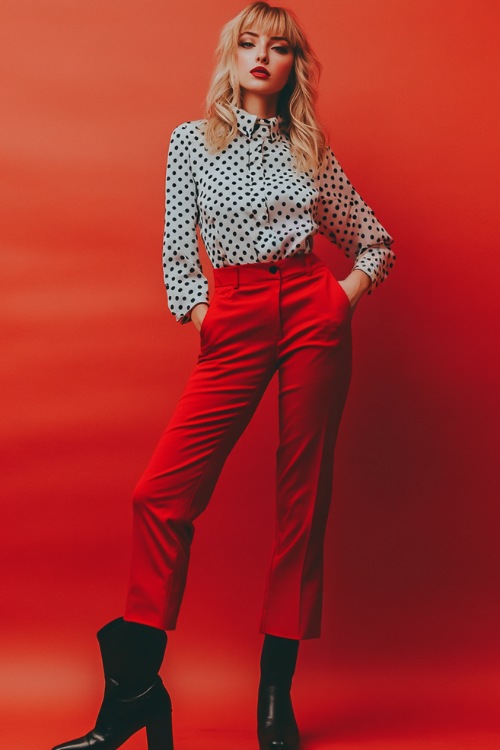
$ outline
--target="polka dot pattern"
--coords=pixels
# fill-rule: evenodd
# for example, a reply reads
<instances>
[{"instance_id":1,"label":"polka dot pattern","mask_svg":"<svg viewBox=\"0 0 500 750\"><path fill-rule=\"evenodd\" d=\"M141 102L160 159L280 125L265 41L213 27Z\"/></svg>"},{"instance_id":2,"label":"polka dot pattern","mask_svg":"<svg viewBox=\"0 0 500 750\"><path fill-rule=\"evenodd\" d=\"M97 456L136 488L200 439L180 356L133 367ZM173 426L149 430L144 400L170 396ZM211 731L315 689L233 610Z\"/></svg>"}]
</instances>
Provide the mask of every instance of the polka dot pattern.
<instances>
[{"instance_id":1,"label":"polka dot pattern","mask_svg":"<svg viewBox=\"0 0 500 750\"><path fill-rule=\"evenodd\" d=\"M368 295L386 278L396 258L390 247L393 240L349 181L329 146L320 169L300 172L293 167L289 139L281 130L282 117L261 118L234 106L239 132L223 151L210 155L204 144L204 119L181 123L172 131L167 158L165 218L163 242L163 267L170 311L181 324L189 322L191 309L200 302L208 302L208 282L203 274L198 251L197 226L213 267L277 260L301 251L311 252L315 233L323 234L355 261L353 268L363 270L372 280Z\"/></svg>"}]
</instances>

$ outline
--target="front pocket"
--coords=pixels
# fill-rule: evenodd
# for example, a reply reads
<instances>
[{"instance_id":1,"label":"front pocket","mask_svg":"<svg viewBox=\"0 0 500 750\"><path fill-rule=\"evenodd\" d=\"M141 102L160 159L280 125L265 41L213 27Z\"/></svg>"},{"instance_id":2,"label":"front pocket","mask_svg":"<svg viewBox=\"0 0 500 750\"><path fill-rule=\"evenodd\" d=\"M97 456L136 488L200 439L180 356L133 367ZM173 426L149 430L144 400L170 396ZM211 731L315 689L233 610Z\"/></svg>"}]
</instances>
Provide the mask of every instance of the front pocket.
<instances>
[{"instance_id":1,"label":"front pocket","mask_svg":"<svg viewBox=\"0 0 500 750\"><path fill-rule=\"evenodd\" d=\"M224 292L231 291L232 287L215 287L210 298L208 309L203 319L199 332L199 338L205 348L209 340L213 339L213 329L217 330L217 324L219 317L220 309L220 305L224 298Z\"/></svg>"},{"instance_id":2,"label":"front pocket","mask_svg":"<svg viewBox=\"0 0 500 750\"><path fill-rule=\"evenodd\" d=\"M346 302L348 307L349 314L352 315L352 308L350 300L344 288L335 277L332 276L332 277L336 283L337 286L345 299Z\"/></svg>"},{"instance_id":3,"label":"front pocket","mask_svg":"<svg viewBox=\"0 0 500 750\"><path fill-rule=\"evenodd\" d=\"M199 331L200 337L204 332L206 327L207 319L210 315L213 303L213 299L209 304L205 315L201 323L200 329Z\"/></svg>"},{"instance_id":4,"label":"front pocket","mask_svg":"<svg viewBox=\"0 0 500 750\"><path fill-rule=\"evenodd\" d=\"M325 269L327 274L329 286L332 291L334 300L338 300L340 305L343 305L348 318L346 319L351 320L353 311L350 300L346 291L329 269Z\"/></svg>"}]
</instances>

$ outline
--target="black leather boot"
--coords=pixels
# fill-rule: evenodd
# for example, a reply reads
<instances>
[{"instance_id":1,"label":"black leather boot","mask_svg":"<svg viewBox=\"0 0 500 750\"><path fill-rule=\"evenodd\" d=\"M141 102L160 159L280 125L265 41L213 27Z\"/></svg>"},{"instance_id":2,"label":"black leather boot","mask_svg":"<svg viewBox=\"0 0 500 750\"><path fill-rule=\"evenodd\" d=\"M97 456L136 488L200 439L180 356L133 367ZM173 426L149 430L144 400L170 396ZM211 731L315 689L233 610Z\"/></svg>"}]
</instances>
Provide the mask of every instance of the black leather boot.
<instances>
[{"instance_id":1,"label":"black leather boot","mask_svg":"<svg viewBox=\"0 0 500 750\"><path fill-rule=\"evenodd\" d=\"M299 641L266 635L264 641L261 659L261 676L258 693L257 716L257 731L260 750L299 750L299 732L295 718L290 694L292 679L295 669Z\"/></svg>"},{"instance_id":2,"label":"black leather boot","mask_svg":"<svg viewBox=\"0 0 500 750\"><path fill-rule=\"evenodd\" d=\"M116 750L131 736L145 726L149 750L173 750L171 703L170 697L158 673L164 655L167 639L165 631L139 623L126 621L121 617L108 623L97 632L102 659L105 682L104 695L94 729L83 736L56 746L51 750Z\"/></svg>"}]
</instances>

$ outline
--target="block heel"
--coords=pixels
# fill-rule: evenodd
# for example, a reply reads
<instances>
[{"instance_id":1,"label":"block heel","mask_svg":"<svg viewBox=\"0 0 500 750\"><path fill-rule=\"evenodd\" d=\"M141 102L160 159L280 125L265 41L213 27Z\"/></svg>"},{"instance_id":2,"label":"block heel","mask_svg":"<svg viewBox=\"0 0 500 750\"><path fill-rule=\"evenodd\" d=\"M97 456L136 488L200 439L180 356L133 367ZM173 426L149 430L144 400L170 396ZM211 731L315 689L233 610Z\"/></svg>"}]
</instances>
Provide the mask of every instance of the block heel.
<instances>
[{"instance_id":1,"label":"block heel","mask_svg":"<svg viewBox=\"0 0 500 750\"><path fill-rule=\"evenodd\" d=\"M157 718L146 725L147 745L148 750L174 750L173 742L172 721L171 708L168 714Z\"/></svg>"}]
</instances>

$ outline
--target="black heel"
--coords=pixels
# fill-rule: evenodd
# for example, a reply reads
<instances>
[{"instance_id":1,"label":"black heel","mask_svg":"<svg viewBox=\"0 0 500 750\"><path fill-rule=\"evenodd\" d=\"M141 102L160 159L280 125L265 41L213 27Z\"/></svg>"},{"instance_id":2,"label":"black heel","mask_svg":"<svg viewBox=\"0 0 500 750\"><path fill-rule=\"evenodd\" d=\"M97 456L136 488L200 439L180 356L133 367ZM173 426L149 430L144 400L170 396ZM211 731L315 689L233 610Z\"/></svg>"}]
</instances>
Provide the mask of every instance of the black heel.
<instances>
[{"instance_id":1,"label":"black heel","mask_svg":"<svg viewBox=\"0 0 500 750\"><path fill-rule=\"evenodd\" d=\"M271 686L261 685L259 689L258 702L258 734L259 750L300 750L300 736L293 709L290 694L290 685L278 685Z\"/></svg>"},{"instance_id":2,"label":"black heel","mask_svg":"<svg viewBox=\"0 0 500 750\"><path fill-rule=\"evenodd\" d=\"M173 750L172 725L172 706L170 697L158 673L164 655L167 637L163 630L118 618L103 627L97 634L101 650L105 681L104 695L94 728L85 735L56 746L51 750L116 750L141 728L146 728L149 750Z\"/></svg>"},{"instance_id":3,"label":"black heel","mask_svg":"<svg viewBox=\"0 0 500 750\"><path fill-rule=\"evenodd\" d=\"M159 717L153 722L151 722L146 726L147 742L148 750L174 750L173 744L172 719L171 712L167 715Z\"/></svg>"},{"instance_id":4,"label":"black heel","mask_svg":"<svg viewBox=\"0 0 500 750\"><path fill-rule=\"evenodd\" d=\"M292 679L295 669L299 641L266 634L263 645L261 660L261 677L258 694L257 715L257 730L259 746L259 750L299 750L300 744L300 736L294 713L290 694Z\"/></svg>"}]
</instances>

